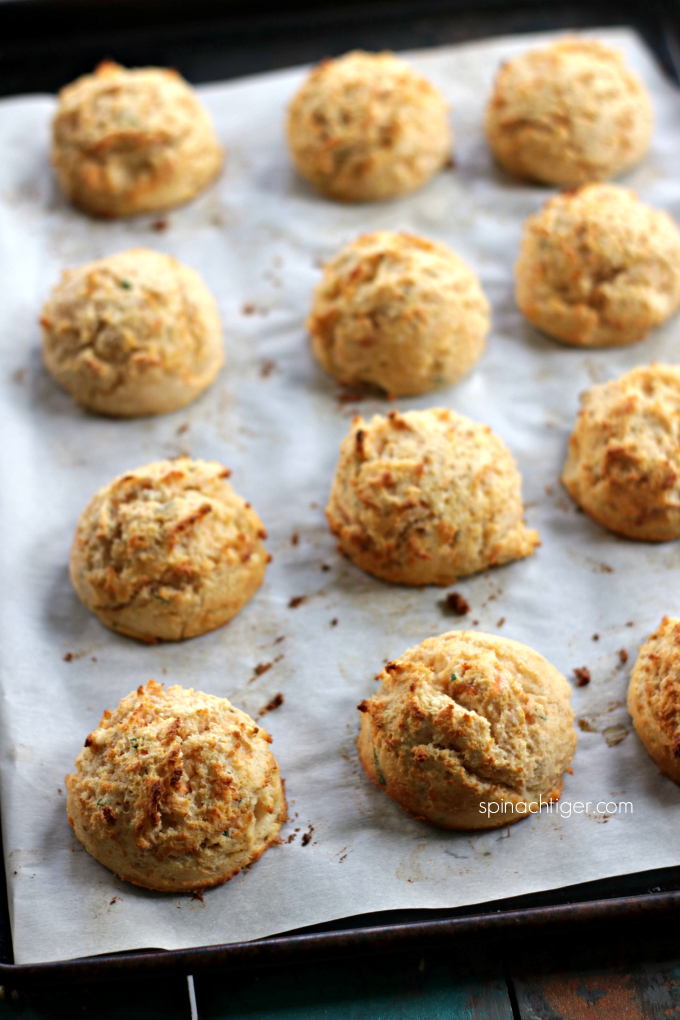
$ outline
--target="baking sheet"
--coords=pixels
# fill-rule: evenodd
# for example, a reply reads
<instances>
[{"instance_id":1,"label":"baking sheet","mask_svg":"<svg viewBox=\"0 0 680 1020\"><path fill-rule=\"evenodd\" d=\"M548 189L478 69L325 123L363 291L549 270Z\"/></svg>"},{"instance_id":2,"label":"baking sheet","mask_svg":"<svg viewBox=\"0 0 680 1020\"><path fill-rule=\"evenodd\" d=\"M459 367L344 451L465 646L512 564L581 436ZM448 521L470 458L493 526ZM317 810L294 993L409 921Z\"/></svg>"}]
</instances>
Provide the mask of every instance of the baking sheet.
<instances>
[{"instance_id":1,"label":"baking sheet","mask_svg":"<svg viewBox=\"0 0 680 1020\"><path fill-rule=\"evenodd\" d=\"M348 208L320 199L290 168L282 133L283 108L305 72L298 69L200 89L228 149L227 171L216 187L185 209L128 223L94 222L70 209L55 189L46 158L52 97L17 98L0 102L0 381L0 529L0 779L4 847L16 963L28 963L146 947L169 949L249 939L373 909L453 907L679 863L680 791L651 762L635 735L624 707L627 678L638 646L665 613L680 612L680 545L643 546L608 534L576 510L557 482L580 390L651 359L675 361L680 323L676 318L634 348L590 352L561 346L528 326L513 304L511 272L523 219L546 199L548 190L517 184L494 168L481 132L482 110L498 62L551 37L533 36L488 41L409 55L452 101L457 163L419 193L398 202ZM365 575L337 554L322 515L339 447L353 413L385 412L390 405L378 399L347 405L310 355L303 324L320 263L361 231L398 228L445 240L477 270L494 309L488 352L462 383L437 394L395 402L402 409L443 405L487 423L507 441L523 472L528 525L539 528L544 543L534 558L458 582L473 610L465 619L445 615L442 590L391 587ZM102 711L151 677L225 696L254 716L280 691L286 700L265 719L287 787L291 815L281 843L246 873L199 899L151 893L122 883L85 853L67 825L63 778ZM356 760L357 702L375 689L374 676L388 659L430 635L473 624L529 643L570 677L574 667L588 666L593 682L572 695L581 728L573 775L566 777L562 808L479 836L441 832L413 820L366 780ZM67 558L77 516L95 489L126 469L181 452L221 461L233 469L232 483L256 508L269 530L272 561L263 589L235 620L215 633L179 645L143 646L105 630L78 601L68 579ZM229 363L211 390L188 409L152 420L110 421L81 412L41 369L36 315L62 268L137 245L158 247L201 271L221 304ZM651 154L624 182L680 220L680 96L633 33L619 30L588 33L621 47L652 92L657 124Z\"/></svg>"}]
</instances>

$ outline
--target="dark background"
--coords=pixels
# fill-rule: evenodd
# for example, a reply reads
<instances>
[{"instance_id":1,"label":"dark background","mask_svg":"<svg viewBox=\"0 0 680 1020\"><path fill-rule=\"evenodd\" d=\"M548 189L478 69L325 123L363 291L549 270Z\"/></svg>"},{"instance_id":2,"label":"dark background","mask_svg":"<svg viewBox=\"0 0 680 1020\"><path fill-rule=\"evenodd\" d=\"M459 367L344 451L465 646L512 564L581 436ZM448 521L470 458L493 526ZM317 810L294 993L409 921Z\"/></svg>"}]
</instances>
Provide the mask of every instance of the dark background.
<instances>
[{"instance_id":1,"label":"dark background","mask_svg":"<svg viewBox=\"0 0 680 1020\"><path fill-rule=\"evenodd\" d=\"M672 71L675 28L679 21L677 0L594 0L581 3L541 0L516 4L501 0L353 0L318 2L311 0L161 0L0 0L0 95L24 92L55 91L108 56L128 66L151 64L176 67L192 82L205 82L318 60L358 47L374 50L424 47L507 33L626 24L636 28L656 51L665 68Z\"/></svg>"}]
</instances>

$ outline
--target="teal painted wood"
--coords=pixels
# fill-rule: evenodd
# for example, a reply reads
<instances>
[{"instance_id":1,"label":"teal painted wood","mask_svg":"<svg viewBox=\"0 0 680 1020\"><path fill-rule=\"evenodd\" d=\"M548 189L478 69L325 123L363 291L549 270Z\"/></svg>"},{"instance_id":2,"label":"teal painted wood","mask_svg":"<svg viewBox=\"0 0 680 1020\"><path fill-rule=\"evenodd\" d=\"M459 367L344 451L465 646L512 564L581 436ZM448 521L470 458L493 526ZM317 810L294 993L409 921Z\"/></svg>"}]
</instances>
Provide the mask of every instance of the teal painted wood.
<instances>
[{"instance_id":1,"label":"teal painted wood","mask_svg":"<svg viewBox=\"0 0 680 1020\"><path fill-rule=\"evenodd\" d=\"M680 1017L680 961L676 960L636 964L624 963L570 969L555 973L538 972L513 973L513 981L522 1020L627 1020L664 1020L668 1017Z\"/></svg>"},{"instance_id":2,"label":"teal painted wood","mask_svg":"<svg viewBox=\"0 0 680 1020\"><path fill-rule=\"evenodd\" d=\"M670 1015L680 1017L680 960L676 959L659 963L647 964L635 970L633 976L639 1000L643 1008L645 1017L665 1018Z\"/></svg>"},{"instance_id":3,"label":"teal painted wood","mask_svg":"<svg viewBox=\"0 0 680 1020\"><path fill-rule=\"evenodd\" d=\"M404 961L389 959L356 960L255 974L243 974L238 978L201 977L195 981L199 1020L323 1020L464 1020L512 1020L512 1010L501 968L494 973L479 975L463 972L457 962L421 956Z\"/></svg>"}]
</instances>

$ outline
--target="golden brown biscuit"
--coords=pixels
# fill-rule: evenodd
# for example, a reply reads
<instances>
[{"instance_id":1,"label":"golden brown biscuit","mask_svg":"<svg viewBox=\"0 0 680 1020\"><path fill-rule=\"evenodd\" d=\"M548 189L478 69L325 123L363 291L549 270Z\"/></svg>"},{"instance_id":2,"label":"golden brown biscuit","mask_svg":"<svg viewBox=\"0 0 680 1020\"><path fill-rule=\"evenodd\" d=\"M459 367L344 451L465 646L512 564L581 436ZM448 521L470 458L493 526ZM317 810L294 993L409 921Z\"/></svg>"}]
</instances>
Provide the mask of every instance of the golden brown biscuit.
<instances>
[{"instance_id":1,"label":"golden brown biscuit","mask_svg":"<svg viewBox=\"0 0 680 1020\"><path fill-rule=\"evenodd\" d=\"M146 641L187 639L220 627L240 611L261 585L269 558L261 541L267 535L258 516L226 481L230 471L217 463L183 458L150 464L120 476L98 491L80 516L71 552L70 575L81 601L96 614L102 623L120 633Z\"/></svg>"},{"instance_id":2,"label":"golden brown biscuit","mask_svg":"<svg viewBox=\"0 0 680 1020\"><path fill-rule=\"evenodd\" d=\"M656 630L641 647L631 675L627 698L627 706L638 734L649 754L659 767L661 772L680 785L680 619L665 616Z\"/></svg>"},{"instance_id":3,"label":"golden brown biscuit","mask_svg":"<svg viewBox=\"0 0 680 1020\"><path fill-rule=\"evenodd\" d=\"M653 364L638 367L607 383L593 387L581 396L582 405L569 444L568 456L561 479L572 497L594 520L611 530L631 538L648 541L666 541L680 537L680 497L678 493L680 474L680 367Z\"/></svg>"},{"instance_id":4,"label":"golden brown biscuit","mask_svg":"<svg viewBox=\"0 0 680 1020\"><path fill-rule=\"evenodd\" d=\"M489 304L474 273L448 246L403 233L381 231L360 237L326 264L322 282L317 286L307 326L311 335L313 352L321 365L341 382L350 385L371 383L396 396L418 394L455 382L464 375L481 356L489 328Z\"/></svg>"},{"instance_id":5,"label":"golden brown biscuit","mask_svg":"<svg viewBox=\"0 0 680 1020\"><path fill-rule=\"evenodd\" d=\"M223 155L209 115L188 83L174 70L150 67L129 70L107 60L94 71L60 90L53 128L52 161L60 186L70 200L87 213L107 218L129 216L168 209L193 199L210 184L222 169Z\"/></svg>"},{"instance_id":6,"label":"golden brown biscuit","mask_svg":"<svg viewBox=\"0 0 680 1020\"><path fill-rule=\"evenodd\" d=\"M223 883L256 860L275 842L287 811L283 784L276 761L269 747L272 738L250 716L232 706L228 700L175 685L166 690L152 680L123 699L114 711L106 710L97 729L90 733L75 762L76 771L66 777L68 815L78 839L93 857L124 880L145 888L167 892L189 892Z\"/></svg>"},{"instance_id":7,"label":"golden brown biscuit","mask_svg":"<svg viewBox=\"0 0 680 1020\"><path fill-rule=\"evenodd\" d=\"M517 306L534 325L562 341L580 346L609 346L629 344L643 339L649 331L673 314L680 305L680 232L669 216L640 202L633 192L615 185L596 184L555 196L525 222L519 260L515 266Z\"/></svg>"},{"instance_id":8,"label":"golden brown biscuit","mask_svg":"<svg viewBox=\"0 0 680 1020\"><path fill-rule=\"evenodd\" d=\"M625 65L621 54L595 41L568 38L546 48L529 51L503 65L497 76L485 123L487 140L500 164L515 177L566 187L613 177L637 163L647 151L652 131L652 112L649 98L643 83Z\"/></svg>"},{"instance_id":9,"label":"golden brown biscuit","mask_svg":"<svg viewBox=\"0 0 680 1020\"><path fill-rule=\"evenodd\" d=\"M452 137L448 122L448 106L440 92L390 52L376 53L353 51L337 59L324 61L315 67L292 101L288 114L287 133L290 152L295 166L321 193L331 198L347 202L372 201L396 197L419 188L445 165L451 157Z\"/></svg>"},{"instance_id":10,"label":"golden brown biscuit","mask_svg":"<svg viewBox=\"0 0 680 1020\"><path fill-rule=\"evenodd\" d=\"M520 642L476 632L462 630L427 639L387 665L377 679L383 683L379 691L359 705L362 716L357 752L368 777L413 816L445 829L476 829L495 828L518 820L560 797L564 772L573 757L577 741L570 702L570 687L562 675L538 653Z\"/></svg>"},{"instance_id":11,"label":"golden brown biscuit","mask_svg":"<svg viewBox=\"0 0 680 1020\"><path fill-rule=\"evenodd\" d=\"M129 250L65 272L44 308L40 320L43 332L43 358L49 373L81 404L94 412L127 417L172 412L193 400L212 383L224 361L222 330L217 305L200 276L193 270L164 254L141 248Z\"/></svg>"},{"instance_id":12,"label":"golden brown biscuit","mask_svg":"<svg viewBox=\"0 0 680 1020\"><path fill-rule=\"evenodd\" d=\"M361 568L384 580L413 585L434 584L450 586L458 577L531 555L539 542L538 533L524 527L521 479L511 455L504 442L489 429L447 409L436 409L374 416L368 423L355 416L349 435L343 441L326 512L331 532L338 538L339 549Z\"/></svg>"}]
</instances>

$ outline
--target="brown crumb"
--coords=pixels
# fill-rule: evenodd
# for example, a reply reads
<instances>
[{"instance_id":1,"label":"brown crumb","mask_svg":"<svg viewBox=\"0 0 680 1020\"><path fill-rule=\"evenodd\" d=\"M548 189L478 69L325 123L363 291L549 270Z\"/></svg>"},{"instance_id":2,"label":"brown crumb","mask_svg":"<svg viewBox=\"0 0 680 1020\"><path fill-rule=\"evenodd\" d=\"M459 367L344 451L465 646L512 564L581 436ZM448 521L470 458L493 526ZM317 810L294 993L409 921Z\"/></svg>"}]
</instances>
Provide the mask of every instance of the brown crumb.
<instances>
[{"instance_id":1,"label":"brown crumb","mask_svg":"<svg viewBox=\"0 0 680 1020\"><path fill-rule=\"evenodd\" d=\"M273 664L271 661L266 663L258 663L254 668L254 673L253 680L258 677L262 675L272 668Z\"/></svg>"},{"instance_id":2,"label":"brown crumb","mask_svg":"<svg viewBox=\"0 0 680 1020\"><path fill-rule=\"evenodd\" d=\"M333 618L330 622L330 626L333 627L337 626L339 621L338 622L338 618Z\"/></svg>"},{"instance_id":3,"label":"brown crumb","mask_svg":"<svg viewBox=\"0 0 680 1020\"><path fill-rule=\"evenodd\" d=\"M251 315L255 313L256 309L255 304L251 303L244 303L241 310L243 315Z\"/></svg>"},{"instance_id":4,"label":"brown crumb","mask_svg":"<svg viewBox=\"0 0 680 1020\"><path fill-rule=\"evenodd\" d=\"M323 572L327 572L331 570L331 566L325 563L321 563L321 569Z\"/></svg>"},{"instance_id":5,"label":"brown crumb","mask_svg":"<svg viewBox=\"0 0 680 1020\"><path fill-rule=\"evenodd\" d=\"M472 622L473 626L477 626L479 624L479 620L478 619L474 619Z\"/></svg>"},{"instance_id":6,"label":"brown crumb","mask_svg":"<svg viewBox=\"0 0 680 1020\"><path fill-rule=\"evenodd\" d=\"M288 605L289 608L294 609L305 603L307 596L297 596L290 599Z\"/></svg>"},{"instance_id":7,"label":"brown crumb","mask_svg":"<svg viewBox=\"0 0 680 1020\"><path fill-rule=\"evenodd\" d=\"M504 624L506 619L505 617L501 617L497 622L496 626L501 628Z\"/></svg>"},{"instance_id":8,"label":"brown crumb","mask_svg":"<svg viewBox=\"0 0 680 1020\"><path fill-rule=\"evenodd\" d=\"M295 838L297 832L293 832L288 836L287 841L289 844L293 842Z\"/></svg>"},{"instance_id":9,"label":"brown crumb","mask_svg":"<svg viewBox=\"0 0 680 1020\"><path fill-rule=\"evenodd\" d=\"M625 664L628 660L628 653L625 648L621 648L618 653L619 659L622 664Z\"/></svg>"},{"instance_id":10,"label":"brown crumb","mask_svg":"<svg viewBox=\"0 0 680 1020\"><path fill-rule=\"evenodd\" d=\"M337 400L339 404L344 404L363 401L367 397L367 393L362 392L340 391L337 396Z\"/></svg>"},{"instance_id":11,"label":"brown crumb","mask_svg":"<svg viewBox=\"0 0 680 1020\"><path fill-rule=\"evenodd\" d=\"M109 905L114 905L120 899L118 896L114 896L110 901Z\"/></svg>"},{"instance_id":12,"label":"brown crumb","mask_svg":"<svg viewBox=\"0 0 680 1020\"><path fill-rule=\"evenodd\" d=\"M632 621L628 621L626 624L627 627L632 627L634 626L634 622Z\"/></svg>"},{"instance_id":13,"label":"brown crumb","mask_svg":"<svg viewBox=\"0 0 680 1020\"><path fill-rule=\"evenodd\" d=\"M455 158L451 153L444 163L444 168L450 169L455 168L456 164Z\"/></svg>"},{"instance_id":14,"label":"brown crumb","mask_svg":"<svg viewBox=\"0 0 680 1020\"><path fill-rule=\"evenodd\" d=\"M600 637L598 633L596 633L592 635L592 640L595 641L599 641L599 637Z\"/></svg>"},{"instance_id":15,"label":"brown crumb","mask_svg":"<svg viewBox=\"0 0 680 1020\"><path fill-rule=\"evenodd\" d=\"M191 900L194 901L198 901L204 904L204 898L202 890L197 890L192 893Z\"/></svg>"},{"instance_id":16,"label":"brown crumb","mask_svg":"<svg viewBox=\"0 0 680 1020\"><path fill-rule=\"evenodd\" d=\"M290 539L292 547L293 546L297 546L299 542L299 536L298 532L293 532Z\"/></svg>"},{"instance_id":17,"label":"brown crumb","mask_svg":"<svg viewBox=\"0 0 680 1020\"><path fill-rule=\"evenodd\" d=\"M579 718L577 721L580 729L585 732L597 732L597 731L586 718Z\"/></svg>"},{"instance_id":18,"label":"brown crumb","mask_svg":"<svg viewBox=\"0 0 680 1020\"><path fill-rule=\"evenodd\" d=\"M92 656L91 659L92 662L95 663L98 661L97 658L98 657Z\"/></svg>"},{"instance_id":19,"label":"brown crumb","mask_svg":"<svg viewBox=\"0 0 680 1020\"><path fill-rule=\"evenodd\" d=\"M163 232L167 230L169 225L168 221L164 216L154 221L152 225L152 229L157 232Z\"/></svg>"},{"instance_id":20,"label":"brown crumb","mask_svg":"<svg viewBox=\"0 0 680 1020\"><path fill-rule=\"evenodd\" d=\"M185 434L190 428L190 423L186 422L177 427L176 434L179 435Z\"/></svg>"},{"instance_id":21,"label":"brown crumb","mask_svg":"<svg viewBox=\"0 0 680 1020\"><path fill-rule=\"evenodd\" d=\"M284 640L285 640L285 635L280 635L275 639L274 644L278 644Z\"/></svg>"},{"instance_id":22,"label":"brown crumb","mask_svg":"<svg viewBox=\"0 0 680 1020\"><path fill-rule=\"evenodd\" d=\"M61 786L60 788L59 786L58 791L59 795L62 795L63 793Z\"/></svg>"},{"instance_id":23,"label":"brown crumb","mask_svg":"<svg viewBox=\"0 0 680 1020\"><path fill-rule=\"evenodd\" d=\"M599 572L606 573L614 573L614 568L605 563L600 563L595 567Z\"/></svg>"},{"instance_id":24,"label":"brown crumb","mask_svg":"<svg viewBox=\"0 0 680 1020\"><path fill-rule=\"evenodd\" d=\"M261 378L267 378L275 371L276 367L276 362L271 359L265 359L262 363L260 369L260 374Z\"/></svg>"},{"instance_id":25,"label":"brown crumb","mask_svg":"<svg viewBox=\"0 0 680 1020\"><path fill-rule=\"evenodd\" d=\"M312 834L314 831L314 826L310 825L307 832L304 833L301 838L301 842L303 846L307 846L310 842L312 838Z\"/></svg>"},{"instance_id":26,"label":"brown crumb","mask_svg":"<svg viewBox=\"0 0 680 1020\"><path fill-rule=\"evenodd\" d=\"M466 614L470 611L470 604L459 592L451 592L446 597L445 602L446 608L455 614L455 615L462 616Z\"/></svg>"},{"instance_id":27,"label":"brown crumb","mask_svg":"<svg viewBox=\"0 0 680 1020\"><path fill-rule=\"evenodd\" d=\"M63 657L63 661L68 662L72 662L74 658L74 654L70 652L66 652Z\"/></svg>"},{"instance_id":28,"label":"brown crumb","mask_svg":"<svg viewBox=\"0 0 680 1020\"><path fill-rule=\"evenodd\" d=\"M284 703L284 695L279 692L259 711L258 715L261 717L271 711L273 711L279 707Z\"/></svg>"},{"instance_id":29,"label":"brown crumb","mask_svg":"<svg viewBox=\"0 0 680 1020\"><path fill-rule=\"evenodd\" d=\"M591 681L591 675L589 671L586 667L578 667L573 670L576 679L577 687L582 687L588 685Z\"/></svg>"}]
</instances>

